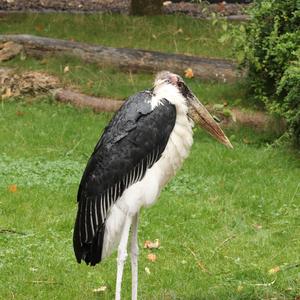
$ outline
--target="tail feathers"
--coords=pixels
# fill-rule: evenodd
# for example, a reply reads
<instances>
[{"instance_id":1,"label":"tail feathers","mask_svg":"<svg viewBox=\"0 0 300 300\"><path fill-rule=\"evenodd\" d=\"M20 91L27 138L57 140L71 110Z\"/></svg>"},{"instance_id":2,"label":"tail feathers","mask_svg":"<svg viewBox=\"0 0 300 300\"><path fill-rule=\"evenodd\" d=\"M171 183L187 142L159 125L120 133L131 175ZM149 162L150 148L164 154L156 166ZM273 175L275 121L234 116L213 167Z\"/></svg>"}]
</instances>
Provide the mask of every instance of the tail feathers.
<instances>
[{"instance_id":1,"label":"tail feathers","mask_svg":"<svg viewBox=\"0 0 300 300\"><path fill-rule=\"evenodd\" d=\"M81 259L85 261L87 265L95 266L97 263L101 262L102 256L103 241L105 229L105 225L103 223L98 229L95 234L91 242L81 242L79 236L79 231L77 230L77 226L75 225L73 241L74 250L76 258L78 263L81 263Z\"/></svg>"}]
</instances>

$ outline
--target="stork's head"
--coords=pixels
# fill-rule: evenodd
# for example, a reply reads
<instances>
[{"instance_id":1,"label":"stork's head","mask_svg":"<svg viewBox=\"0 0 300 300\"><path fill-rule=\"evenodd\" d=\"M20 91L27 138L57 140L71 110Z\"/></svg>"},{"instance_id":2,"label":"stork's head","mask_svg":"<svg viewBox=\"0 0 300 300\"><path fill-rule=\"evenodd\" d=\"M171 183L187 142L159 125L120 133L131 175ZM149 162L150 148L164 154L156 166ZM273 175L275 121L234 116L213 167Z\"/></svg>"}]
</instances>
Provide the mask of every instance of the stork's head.
<instances>
[{"instance_id":1,"label":"stork's head","mask_svg":"<svg viewBox=\"0 0 300 300\"><path fill-rule=\"evenodd\" d=\"M178 75L167 71L164 71L157 74L154 84L154 90L171 90L175 91L181 95L184 100L187 107L187 115L197 124L220 142L228 147L233 148L233 147L229 140L224 133L220 127L211 115L204 106L191 91L184 82L182 78Z\"/></svg>"}]
</instances>

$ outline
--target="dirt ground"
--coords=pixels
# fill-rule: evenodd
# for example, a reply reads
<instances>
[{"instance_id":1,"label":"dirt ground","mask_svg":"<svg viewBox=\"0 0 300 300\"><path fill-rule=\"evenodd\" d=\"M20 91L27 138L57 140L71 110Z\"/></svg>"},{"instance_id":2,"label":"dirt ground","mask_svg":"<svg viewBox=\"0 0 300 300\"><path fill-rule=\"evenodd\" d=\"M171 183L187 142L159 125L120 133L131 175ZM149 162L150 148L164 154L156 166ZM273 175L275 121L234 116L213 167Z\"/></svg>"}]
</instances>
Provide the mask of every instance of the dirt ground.
<instances>
[{"instance_id":1,"label":"dirt ground","mask_svg":"<svg viewBox=\"0 0 300 300\"><path fill-rule=\"evenodd\" d=\"M0 0L0 11L39 11L43 12L60 11L83 12L107 12L128 14L130 0L25 0ZM209 18L212 12L218 13L224 16L235 18L244 15L244 11L247 6L246 4L228 4L224 1L217 4L208 4L204 2L200 3L192 3L182 2L172 3L172 1L165 1L163 10L165 14L181 13L200 18Z\"/></svg>"}]
</instances>

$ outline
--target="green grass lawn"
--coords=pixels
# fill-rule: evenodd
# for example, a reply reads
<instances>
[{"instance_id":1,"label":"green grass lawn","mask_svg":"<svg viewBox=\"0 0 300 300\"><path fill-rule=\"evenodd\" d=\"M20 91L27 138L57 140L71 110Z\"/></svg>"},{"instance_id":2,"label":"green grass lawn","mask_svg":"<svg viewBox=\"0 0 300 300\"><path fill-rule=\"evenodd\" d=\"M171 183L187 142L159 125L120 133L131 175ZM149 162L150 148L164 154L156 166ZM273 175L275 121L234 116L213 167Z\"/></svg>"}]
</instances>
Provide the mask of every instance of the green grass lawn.
<instances>
[{"instance_id":1,"label":"green grass lawn","mask_svg":"<svg viewBox=\"0 0 300 300\"><path fill-rule=\"evenodd\" d=\"M17 68L21 71L31 70L42 71L58 76L63 86L75 88L86 94L101 97L107 97L119 99L124 99L136 92L152 87L155 75L151 74L122 72L114 69L100 67L96 64L83 64L80 60L68 57L36 59L28 57L24 60L18 58L2 64L4 66ZM247 107L252 103L247 103L245 96L245 84L241 82L231 83L205 82L195 78L190 79L185 79L188 85L203 103L207 104L227 102L229 106L240 105ZM64 74L64 69L67 65L70 71Z\"/></svg>"},{"instance_id":2,"label":"green grass lawn","mask_svg":"<svg viewBox=\"0 0 300 300\"><path fill-rule=\"evenodd\" d=\"M152 208L142 211L139 232L139 243L141 250L139 272L139 299L296 299L300 294L299 264L300 260L300 207L300 170L299 155L287 149L268 146L265 137L246 129L227 132L234 145L234 150L229 150L216 142L199 130L195 130L195 140L191 154L178 174L164 190L158 202ZM2 102L0 109L0 231L0 299L112 299L114 294L116 264L115 255L93 268L76 263L72 248L72 231L76 209L76 193L84 166L98 138L111 116L107 114L96 115L92 112L54 103L49 98L33 102L28 100ZM147 260L148 250L143 249L144 240L160 239L162 248L153 251L158 257L154 263ZM130 264L126 264L123 288L124 299L130 299ZM107 285L106 293L94 293L93 289ZM278 266L280 271L270 275L269 270ZM9 186L16 184L16 192L10 191ZM150 271L150 275L145 272L146 266Z\"/></svg>"},{"instance_id":3,"label":"green grass lawn","mask_svg":"<svg viewBox=\"0 0 300 300\"><path fill-rule=\"evenodd\" d=\"M140 259L139 274L139 299L189 299L298 299L300 295L300 170L299 155L288 148L271 146L274 136L268 133L258 133L246 128L226 131L235 148L228 150L199 130L195 130L195 140L191 154L178 174L163 191L159 200L153 207L142 211L139 230ZM94 268L77 264L72 250L72 231L76 210L76 193L83 170L91 152L105 126L111 118L110 114L94 114L89 110L81 110L57 103L46 97L2 100L0 109L0 299L112 299L114 295L116 265L115 254ZM231 49L217 43L221 33L219 26L211 27L210 23L181 16L142 18L108 15L79 15L57 14L51 15L18 14L0 17L0 33L28 33L83 41L118 47L130 47L220 57L230 57ZM60 77L63 85L76 88L88 94L122 99L135 92L151 86L153 75L124 73L111 69L104 69L94 64L87 65L76 59L64 58L24 59L17 58L3 65L28 70L43 70ZM221 84L189 79L188 84L203 103L247 104L243 83ZM154 251L158 259L152 263L146 258L150 251L143 249L144 240L160 239L161 248ZM130 299L130 264L126 264L123 288L124 299ZM105 293L94 293L92 289L107 286ZM68 64L70 72L62 72Z\"/></svg>"},{"instance_id":4,"label":"green grass lawn","mask_svg":"<svg viewBox=\"0 0 300 300\"><path fill-rule=\"evenodd\" d=\"M213 57L231 58L233 54L230 43L222 44L218 41L222 34L221 24L217 23L214 27L210 21L198 20L180 15L157 17L132 17L120 15L96 14L77 15L67 14L24 14L18 13L0 17L0 34L8 34L23 33L67 39L99 44L108 46L138 48L174 53L181 53ZM6 66L18 67L22 70L41 70L59 76L64 85L68 86L72 85L86 94L97 96L102 96L123 99L139 90L151 87L153 80L153 74L119 72L114 69L104 68L96 64L84 64L78 59L67 57L54 58L48 57L39 60L28 57L24 60L17 58L4 64ZM225 102L231 105L241 104L245 107L250 107L245 98L246 85L242 82L225 84L214 82L203 81L196 79L186 79L188 84L203 103L221 103ZM66 65L71 70L67 73L63 72ZM185 74L183 69L180 75Z\"/></svg>"},{"instance_id":5,"label":"green grass lawn","mask_svg":"<svg viewBox=\"0 0 300 300\"><path fill-rule=\"evenodd\" d=\"M179 53L211 57L232 58L230 43L224 44L220 44L218 41L222 34L221 24L212 26L210 22L179 15L171 16L139 17L132 17L121 15L99 14L23 14L18 13L0 17L0 34L8 34L21 33L32 34L98 44L115 47L139 48L143 49L161 51L171 53Z\"/></svg>"}]
</instances>

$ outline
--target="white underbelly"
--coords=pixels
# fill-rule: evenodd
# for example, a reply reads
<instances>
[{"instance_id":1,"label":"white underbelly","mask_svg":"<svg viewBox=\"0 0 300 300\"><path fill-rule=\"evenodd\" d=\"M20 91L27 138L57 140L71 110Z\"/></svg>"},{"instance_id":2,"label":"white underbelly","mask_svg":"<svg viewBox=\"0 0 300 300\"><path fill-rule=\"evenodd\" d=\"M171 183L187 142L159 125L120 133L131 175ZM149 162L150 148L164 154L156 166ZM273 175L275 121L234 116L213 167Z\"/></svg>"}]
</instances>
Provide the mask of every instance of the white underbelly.
<instances>
[{"instance_id":1,"label":"white underbelly","mask_svg":"<svg viewBox=\"0 0 300 300\"><path fill-rule=\"evenodd\" d=\"M152 205L158 197L162 189L175 174L182 165L184 160L188 155L193 142L192 131L192 125L186 116L182 117L177 117L175 125L164 152L161 157L146 173L142 180L134 184L125 190L123 194L112 207L110 212L106 221L102 257L103 258L109 255L118 244L120 239L121 233L124 223L126 217L135 215L143 207Z\"/></svg>"}]
</instances>

